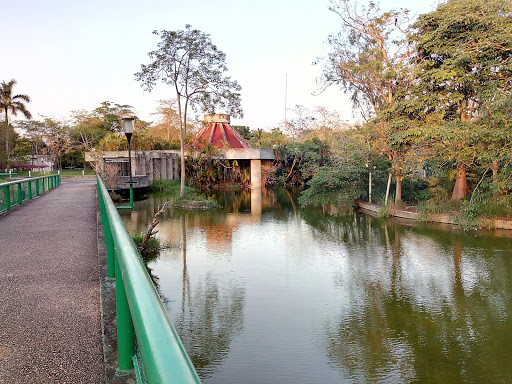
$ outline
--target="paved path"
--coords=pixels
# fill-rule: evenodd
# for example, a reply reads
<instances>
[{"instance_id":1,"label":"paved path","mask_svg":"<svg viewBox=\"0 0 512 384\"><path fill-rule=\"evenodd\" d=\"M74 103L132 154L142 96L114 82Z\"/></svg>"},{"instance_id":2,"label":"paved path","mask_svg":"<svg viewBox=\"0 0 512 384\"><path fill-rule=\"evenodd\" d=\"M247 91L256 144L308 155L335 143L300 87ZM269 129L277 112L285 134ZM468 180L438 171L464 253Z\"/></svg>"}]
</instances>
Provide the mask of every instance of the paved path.
<instances>
[{"instance_id":1,"label":"paved path","mask_svg":"<svg viewBox=\"0 0 512 384\"><path fill-rule=\"evenodd\" d=\"M103 354L101 325L96 214L96 195L94 183L64 183L56 189L7 215L0 217L0 383L10 384L43 383L105 383L105 370Z\"/></svg>"}]
</instances>

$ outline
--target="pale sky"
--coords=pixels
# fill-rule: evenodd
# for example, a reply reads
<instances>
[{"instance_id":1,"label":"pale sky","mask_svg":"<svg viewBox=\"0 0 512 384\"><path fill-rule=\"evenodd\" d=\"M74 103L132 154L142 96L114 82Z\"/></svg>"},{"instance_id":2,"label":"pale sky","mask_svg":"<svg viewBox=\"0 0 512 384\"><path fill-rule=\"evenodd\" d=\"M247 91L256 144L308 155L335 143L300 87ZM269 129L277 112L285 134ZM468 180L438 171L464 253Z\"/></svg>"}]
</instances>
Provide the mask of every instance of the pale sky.
<instances>
[{"instance_id":1,"label":"pale sky","mask_svg":"<svg viewBox=\"0 0 512 384\"><path fill-rule=\"evenodd\" d=\"M15 92L29 95L33 100L27 106L36 119L43 115L61 119L69 117L70 111L83 109L91 111L105 101L132 105L137 116L148 121L156 120L151 114L157 106L157 100L175 97L170 86L160 85L150 93L145 93L133 75L140 70L140 64L149 64L147 53L157 48L158 37L152 35L153 30L181 30L187 24L210 35L214 44L225 53L230 76L242 86L243 119L232 120L232 124L269 129L277 126L284 120L285 102L285 80L287 75L287 107L291 108L298 103L312 109L319 105L338 111L344 120L353 120L350 101L340 89L332 88L320 96L311 95L317 90L316 81L321 68L311 65L317 57L326 55L330 50L326 42L329 35L339 32L339 17L328 10L329 0L147 0L143 1L123 0L96 0L80 1L58 0L0 0L1 24L4 38L0 47L0 81L8 81L13 78L18 81ZM380 2L382 10L408 8L415 15L434 10L438 0L384 0Z\"/></svg>"}]
</instances>

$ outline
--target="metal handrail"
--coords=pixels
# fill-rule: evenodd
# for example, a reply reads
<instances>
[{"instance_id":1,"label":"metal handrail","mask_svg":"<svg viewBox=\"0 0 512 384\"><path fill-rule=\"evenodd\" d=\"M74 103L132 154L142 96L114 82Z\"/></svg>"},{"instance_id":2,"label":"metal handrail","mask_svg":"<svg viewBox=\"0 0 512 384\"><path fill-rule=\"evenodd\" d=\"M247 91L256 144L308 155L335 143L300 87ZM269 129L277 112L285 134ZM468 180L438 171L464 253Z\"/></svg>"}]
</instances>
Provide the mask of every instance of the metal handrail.
<instances>
[{"instance_id":1,"label":"metal handrail","mask_svg":"<svg viewBox=\"0 0 512 384\"><path fill-rule=\"evenodd\" d=\"M138 365L142 365L148 383L178 383L182 384L195 383L201 382L171 322L141 258L125 226L100 177L97 176L98 193L107 249L108 265L108 277L116 277L116 299L118 350L118 363L120 371L134 369L138 372ZM137 360L135 346L136 340L142 362Z\"/></svg>"},{"instance_id":2,"label":"metal handrail","mask_svg":"<svg viewBox=\"0 0 512 384\"><path fill-rule=\"evenodd\" d=\"M21 206L25 200L31 200L42 193L48 192L60 185L61 179L59 174L55 174L53 175L49 175L22 179L8 182L0 183L0 191L3 190L5 202L5 207L0 207L0 212L10 211L16 205ZM11 201L11 186L13 186L16 185L17 189L16 193L17 197L15 201ZM25 191L22 184L26 184L26 189ZM32 187L35 187L34 191Z\"/></svg>"}]
</instances>

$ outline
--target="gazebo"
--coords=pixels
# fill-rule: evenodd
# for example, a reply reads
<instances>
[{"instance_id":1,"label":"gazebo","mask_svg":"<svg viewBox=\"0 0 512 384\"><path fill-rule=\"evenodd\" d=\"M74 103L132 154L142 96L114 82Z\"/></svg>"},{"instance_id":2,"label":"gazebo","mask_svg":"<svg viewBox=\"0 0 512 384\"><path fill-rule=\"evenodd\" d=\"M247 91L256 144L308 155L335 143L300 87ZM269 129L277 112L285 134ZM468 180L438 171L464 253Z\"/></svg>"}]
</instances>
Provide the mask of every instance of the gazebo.
<instances>
[{"instance_id":1,"label":"gazebo","mask_svg":"<svg viewBox=\"0 0 512 384\"><path fill-rule=\"evenodd\" d=\"M246 160L250 160L251 188L261 188L262 184L262 160L274 160L275 157L272 149L260 148L253 148L230 124L230 116L226 114L206 114L204 118L206 125L197 132L189 142L189 148L202 148L205 144L209 144L217 148L225 159L241 161Z\"/></svg>"}]
</instances>

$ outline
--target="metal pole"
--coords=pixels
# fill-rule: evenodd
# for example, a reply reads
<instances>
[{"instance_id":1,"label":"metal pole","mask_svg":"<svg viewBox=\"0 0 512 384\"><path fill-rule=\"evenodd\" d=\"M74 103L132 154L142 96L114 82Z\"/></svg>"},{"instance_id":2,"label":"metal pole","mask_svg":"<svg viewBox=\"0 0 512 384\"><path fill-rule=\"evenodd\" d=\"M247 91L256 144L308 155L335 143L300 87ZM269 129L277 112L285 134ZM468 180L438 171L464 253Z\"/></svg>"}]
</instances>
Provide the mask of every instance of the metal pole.
<instances>
[{"instance_id":1,"label":"metal pole","mask_svg":"<svg viewBox=\"0 0 512 384\"><path fill-rule=\"evenodd\" d=\"M133 369L133 362L132 358L135 354L135 333L132 319L121 272L118 259L116 256L115 266L116 284L116 299L117 321L118 360L119 370L129 370Z\"/></svg>"},{"instance_id":2,"label":"metal pole","mask_svg":"<svg viewBox=\"0 0 512 384\"><path fill-rule=\"evenodd\" d=\"M104 199L103 195L100 190L99 181L98 182L98 193L100 209L104 231L104 237L107 253L107 278L115 278L115 253L113 241L110 224L109 218L106 211Z\"/></svg>"},{"instance_id":3,"label":"metal pole","mask_svg":"<svg viewBox=\"0 0 512 384\"><path fill-rule=\"evenodd\" d=\"M17 184L18 196L18 205L21 206L23 202L22 186L21 182Z\"/></svg>"},{"instance_id":4,"label":"metal pole","mask_svg":"<svg viewBox=\"0 0 512 384\"><path fill-rule=\"evenodd\" d=\"M133 181L132 175L131 156L131 143L132 133L125 133L128 143L128 148L129 166L129 182L132 183Z\"/></svg>"},{"instance_id":5,"label":"metal pole","mask_svg":"<svg viewBox=\"0 0 512 384\"><path fill-rule=\"evenodd\" d=\"M5 193L6 205L6 209L8 212L11 208L11 201L10 186L8 185L6 186L5 187Z\"/></svg>"},{"instance_id":6,"label":"metal pole","mask_svg":"<svg viewBox=\"0 0 512 384\"><path fill-rule=\"evenodd\" d=\"M383 205L387 206L389 194L390 187L392 175L390 171L388 178L387 186L386 191L385 200L385 204Z\"/></svg>"},{"instance_id":7,"label":"metal pole","mask_svg":"<svg viewBox=\"0 0 512 384\"><path fill-rule=\"evenodd\" d=\"M372 172L369 172L369 202L371 205L372 201Z\"/></svg>"}]
</instances>

